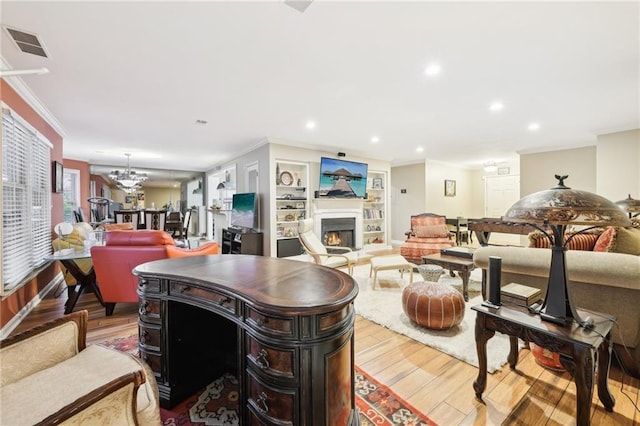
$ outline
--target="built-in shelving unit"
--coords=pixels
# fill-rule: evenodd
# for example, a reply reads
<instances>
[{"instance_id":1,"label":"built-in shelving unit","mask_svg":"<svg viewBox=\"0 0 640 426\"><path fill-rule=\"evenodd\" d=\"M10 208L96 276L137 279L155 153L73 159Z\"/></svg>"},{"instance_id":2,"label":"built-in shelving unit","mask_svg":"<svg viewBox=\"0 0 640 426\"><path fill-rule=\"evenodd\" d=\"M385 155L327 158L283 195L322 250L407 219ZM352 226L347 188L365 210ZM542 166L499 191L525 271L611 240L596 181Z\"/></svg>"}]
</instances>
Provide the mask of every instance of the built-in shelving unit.
<instances>
[{"instance_id":1,"label":"built-in shelving unit","mask_svg":"<svg viewBox=\"0 0 640 426\"><path fill-rule=\"evenodd\" d=\"M282 160L277 160L276 165L276 201L276 225L275 234L277 242L277 257L285 257L304 253L298 239L298 234L297 230L298 220L309 217L309 195L307 186L309 181L308 172L308 164L304 163Z\"/></svg>"},{"instance_id":2,"label":"built-in shelving unit","mask_svg":"<svg viewBox=\"0 0 640 426\"><path fill-rule=\"evenodd\" d=\"M370 244L387 244L386 205L386 173L373 171L369 170L367 181L367 197L364 201L363 206L363 242L365 245Z\"/></svg>"}]
</instances>

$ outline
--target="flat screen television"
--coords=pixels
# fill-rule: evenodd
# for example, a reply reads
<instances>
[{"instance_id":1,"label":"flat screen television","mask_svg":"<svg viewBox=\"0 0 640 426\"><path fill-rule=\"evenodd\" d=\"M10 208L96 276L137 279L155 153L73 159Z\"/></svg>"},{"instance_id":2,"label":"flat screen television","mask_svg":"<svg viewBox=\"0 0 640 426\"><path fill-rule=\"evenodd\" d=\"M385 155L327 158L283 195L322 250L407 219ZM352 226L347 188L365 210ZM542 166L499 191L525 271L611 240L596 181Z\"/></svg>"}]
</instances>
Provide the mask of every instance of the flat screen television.
<instances>
[{"instance_id":1,"label":"flat screen television","mask_svg":"<svg viewBox=\"0 0 640 426\"><path fill-rule=\"evenodd\" d=\"M258 209L258 198L256 193L238 193L233 194L232 203L232 208L230 220L230 227L238 229L250 229L254 230L258 228L259 224Z\"/></svg>"},{"instance_id":2,"label":"flat screen television","mask_svg":"<svg viewBox=\"0 0 640 426\"><path fill-rule=\"evenodd\" d=\"M366 187L368 164L356 162L346 160L321 157L320 168L320 181L318 194L321 196L341 198L364 198L366 194Z\"/></svg>"}]
</instances>

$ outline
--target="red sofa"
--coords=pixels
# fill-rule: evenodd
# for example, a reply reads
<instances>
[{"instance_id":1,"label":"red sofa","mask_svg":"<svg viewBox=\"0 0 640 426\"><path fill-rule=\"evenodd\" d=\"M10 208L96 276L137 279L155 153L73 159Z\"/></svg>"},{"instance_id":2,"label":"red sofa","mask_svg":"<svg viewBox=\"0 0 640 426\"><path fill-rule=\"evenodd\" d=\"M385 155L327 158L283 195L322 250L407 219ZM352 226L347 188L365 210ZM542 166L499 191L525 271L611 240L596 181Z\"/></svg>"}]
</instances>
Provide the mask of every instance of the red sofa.
<instances>
[{"instance_id":1,"label":"red sofa","mask_svg":"<svg viewBox=\"0 0 640 426\"><path fill-rule=\"evenodd\" d=\"M105 245L91 247L91 253L98 286L105 304L106 315L110 317L113 313L116 303L138 303L137 291L138 281L131 271L137 266L143 263L175 256L176 249L173 238L166 231L154 230L122 231L117 230L105 232ZM217 243L209 243L191 251L178 249L182 256L215 254L219 251ZM172 251L170 256L167 249Z\"/></svg>"}]
</instances>

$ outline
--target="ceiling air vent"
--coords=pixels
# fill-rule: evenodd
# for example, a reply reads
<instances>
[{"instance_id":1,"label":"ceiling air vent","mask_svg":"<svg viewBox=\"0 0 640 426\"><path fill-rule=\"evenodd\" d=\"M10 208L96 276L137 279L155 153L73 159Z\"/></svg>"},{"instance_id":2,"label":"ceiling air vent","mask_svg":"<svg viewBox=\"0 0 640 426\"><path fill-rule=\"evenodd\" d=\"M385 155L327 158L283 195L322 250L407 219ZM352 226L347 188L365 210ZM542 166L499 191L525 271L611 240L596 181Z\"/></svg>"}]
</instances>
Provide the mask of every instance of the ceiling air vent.
<instances>
[{"instance_id":1,"label":"ceiling air vent","mask_svg":"<svg viewBox=\"0 0 640 426\"><path fill-rule=\"evenodd\" d=\"M5 27L5 29L18 48L23 52L47 58L49 58L42 43L37 35L18 30L13 28Z\"/></svg>"}]
</instances>

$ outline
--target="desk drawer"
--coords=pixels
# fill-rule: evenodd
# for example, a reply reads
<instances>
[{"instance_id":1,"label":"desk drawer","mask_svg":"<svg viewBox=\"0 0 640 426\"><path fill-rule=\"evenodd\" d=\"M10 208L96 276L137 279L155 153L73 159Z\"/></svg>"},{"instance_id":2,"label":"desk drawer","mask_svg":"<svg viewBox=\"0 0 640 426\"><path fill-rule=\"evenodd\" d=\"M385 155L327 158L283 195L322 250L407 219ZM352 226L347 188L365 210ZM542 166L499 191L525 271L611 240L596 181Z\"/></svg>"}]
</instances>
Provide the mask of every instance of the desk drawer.
<instances>
[{"instance_id":1,"label":"desk drawer","mask_svg":"<svg viewBox=\"0 0 640 426\"><path fill-rule=\"evenodd\" d=\"M254 324L256 328L260 329L268 333L283 337L295 337L295 330L293 318L271 316L271 315L264 314L250 307L247 307L246 321Z\"/></svg>"},{"instance_id":2,"label":"desk drawer","mask_svg":"<svg viewBox=\"0 0 640 426\"><path fill-rule=\"evenodd\" d=\"M153 300L141 299L139 302L139 318L143 321L147 321L157 323L160 321L160 300Z\"/></svg>"},{"instance_id":3,"label":"desk drawer","mask_svg":"<svg viewBox=\"0 0 640 426\"><path fill-rule=\"evenodd\" d=\"M276 378L293 379L297 370L294 365L295 353L295 349L284 350L278 349L268 345L264 344L251 336L247 336L247 347L246 351L248 364L263 372L266 375Z\"/></svg>"},{"instance_id":4,"label":"desk drawer","mask_svg":"<svg viewBox=\"0 0 640 426\"><path fill-rule=\"evenodd\" d=\"M262 383L249 372L247 378L248 395L247 402L250 408L258 414L258 418L269 424L287 425L296 423L294 417L297 397L296 396L296 389L276 388Z\"/></svg>"},{"instance_id":5,"label":"desk drawer","mask_svg":"<svg viewBox=\"0 0 640 426\"><path fill-rule=\"evenodd\" d=\"M148 349L155 350L159 350L160 346L160 329L158 326L154 327L146 325L139 325L139 342L142 347Z\"/></svg>"},{"instance_id":6,"label":"desk drawer","mask_svg":"<svg viewBox=\"0 0 640 426\"><path fill-rule=\"evenodd\" d=\"M162 358L161 354L152 351L148 351L144 349L140 349L140 357L151 369L154 373L154 375L159 383L161 383L162 367Z\"/></svg>"},{"instance_id":7,"label":"desk drawer","mask_svg":"<svg viewBox=\"0 0 640 426\"><path fill-rule=\"evenodd\" d=\"M138 283L138 293L151 293L156 294L160 293L160 280L158 279L139 278Z\"/></svg>"},{"instance_id":8,"label":"desk drawer","mask_svg":"<svg viewBox=\"0 0 640 426\"><path fill-rule=\"evenodd\" d=\"M220 307L233 314L236 314L236 299L232 297L212 290L204 289L181 283L172 282L170 285L170 294L184 296L190 298L204 300L216 303Z\"/></svg>"}]
</instances>

